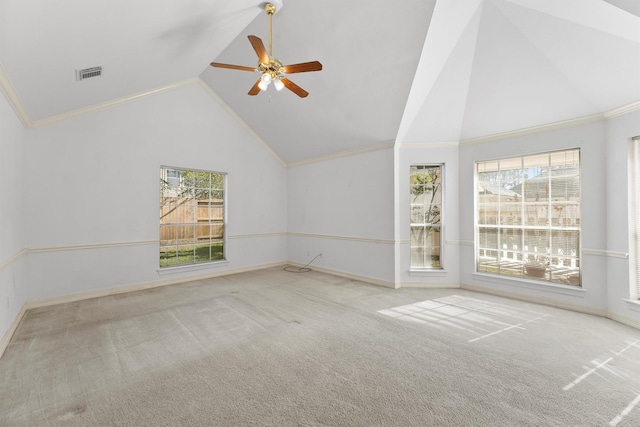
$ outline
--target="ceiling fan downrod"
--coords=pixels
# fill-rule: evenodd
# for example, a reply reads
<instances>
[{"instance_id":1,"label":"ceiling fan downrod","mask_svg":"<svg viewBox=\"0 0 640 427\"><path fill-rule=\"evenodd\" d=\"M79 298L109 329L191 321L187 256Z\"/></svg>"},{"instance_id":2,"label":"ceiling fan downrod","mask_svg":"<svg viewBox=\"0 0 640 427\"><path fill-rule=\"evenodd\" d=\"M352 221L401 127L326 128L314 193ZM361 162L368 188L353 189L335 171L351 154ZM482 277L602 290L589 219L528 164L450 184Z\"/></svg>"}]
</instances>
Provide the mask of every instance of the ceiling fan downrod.
<instances>
[{"instance_id":1,"label":"ceiling fan downrod","mask_svg":"<svg viewBox=\"0 0 640 427\"><path fill-rule=\"evenodd\" d=\"M269 56L273 58L272 45L272 19L274 12L275 14L276 9L274 5L268 2L265 6L265 11L269 17Z\"/></svg>"},{"instance_id":2,"label":"ceiling fan downrod","mask_svg":"<svg viewBox=\"0 0 640 427\"><path fill-rule=\"evenodd\" d=\"M254 96L263 91L273 82L275 88L278 92L285 87L302 98L308 97L309 93L291 81L286 75L290 74L315 71L322 71L322 64L318 61L313 61L288 65L284 65L277 59L273 57L272 15L276 13L276 7L271 3L266 3L264 9L269 17L269 50L266 49L261 39L254 35L249 35L248 38L252 46L258 57L258 63L256 68L246 66L213 62L209 65L215 67L254 72L262 74L249 91L247 95Z\"/></svg>"}]
</instances>

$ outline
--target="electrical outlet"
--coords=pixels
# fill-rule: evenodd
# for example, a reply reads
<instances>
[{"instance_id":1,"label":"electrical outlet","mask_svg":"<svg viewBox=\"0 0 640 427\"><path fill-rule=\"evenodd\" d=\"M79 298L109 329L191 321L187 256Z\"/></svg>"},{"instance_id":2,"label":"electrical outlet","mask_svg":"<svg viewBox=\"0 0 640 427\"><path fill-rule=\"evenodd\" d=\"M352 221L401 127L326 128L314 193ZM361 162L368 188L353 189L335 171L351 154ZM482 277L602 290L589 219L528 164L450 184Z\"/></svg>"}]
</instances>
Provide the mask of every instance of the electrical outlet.
<instances>
[{"instance_id":1,"label":"electrical outlet","mask_svg":"<svg viewBox=\"0 0 640 427\"><path fill-rule=\"evenodd\" d=\"M6 300L6 306L8 310L10 307L10 299L8 296Z\"/></svg>"}]
</instances>

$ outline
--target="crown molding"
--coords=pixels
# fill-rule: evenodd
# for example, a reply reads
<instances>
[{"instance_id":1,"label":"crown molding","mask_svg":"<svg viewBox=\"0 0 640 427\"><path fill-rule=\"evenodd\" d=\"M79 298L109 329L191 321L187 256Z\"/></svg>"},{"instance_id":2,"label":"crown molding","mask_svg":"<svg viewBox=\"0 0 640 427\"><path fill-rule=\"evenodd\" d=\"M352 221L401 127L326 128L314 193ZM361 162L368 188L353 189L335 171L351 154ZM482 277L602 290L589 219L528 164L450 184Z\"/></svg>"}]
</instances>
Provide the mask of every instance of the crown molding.
<instances>
[{"instance_id":1,"label":"crown molding","mask_svg":"<svg viewBox=\"0 0 640 427\"><path fill-rule=\"evenodd\" d=\"M21 121L26 129L37 129L97 111L114 107L187 86L196 84L205 90L243 127L284 167L288 166L266 143L262 138L258 135L207 85L198 77L184 80L150 90L89 106L76 110L34 121L32 121L26 109L22 103L10 80L0 64L0 90L3 93Z\"/></svg>"},{"instance_id":2,"label":"crown molding","mask_svg":"<svg viewBox=\"0 0 640 427\"><path fill-rule=\"evenodd\" d=\"M4 94L12 107L22 122L24 127L28 129L37 129L54 124L89 113L110 108L169 91L179 88L194 84L196 80L195 78L184 80L154 89L123 97L101 103L92 105L68 112L38 120L33 121L20 99L3 68L0 65L0 89Z\"/></svg>"},{"instance_id":3,"label":"crown molding","mask_svg":"<svg viewBox=\"0 0 640 427\"><path fill-rule=\"evenodd\" d=\"M36 129L51 125L93 112L111 108L159 94L164 93L196 83L196 78L191 78L146 91L100 103L92 105L57 115L34 121L32 127Z\"/></svg>"},{"instance_id":4,"label":"crown molding","mask_svg":"<svg viewBox=\"0 0 640 427\"><path fill-rule=\"evenodd\" d=\"M1 64L0 65L0 92L2 92L25 128L29 129L33 127L33 123L28 112L22 103L13 85Z\"/></svg>"},{"instance_id":5,"label":"crown molding","mask_svg":"<svg viewBox=\"0 0 640 427\"><path fill-rule=\"evenodd\" d=\"M199 76L196 80L199 85L212 97L226 110L228 114L232 116L236 121L238 123L264 147L270 155L280 163L283 167L287 167L287 163L252 129L229 105L220 98L218 94L213 91Z\"/></svg>"},{"instance_id":6,"label":"crown molding","mask_svg":"<svg viewBox=\"0 0 640 427\"><path fill-rule=\"evenodd\" d=\"M458 147L460 143L459 141L452 141L430 142L422 142L414 141L412 142L403 142L399 144L400 148L418 149L433 148L445 148Z\"/></svg>"},{"instance_id":7,"label":"crown molding","mask_svg":"<svg viewBox=\"0 0 640 427\"><path fill-rule=\"evenodd\" d=\"M37 129L89 113L117 106L194 84L198 85L204 89L244 128L283 166L290 168L367 153L394 147L397 142L391 141L377 145L294 162L287 163L243 120L199 77L191 78L150 90L112 100L42 119L33 121L24 105L20 99L4 68L0 65L0 89L26 129ZM602 113L526 128L456 141L426 142L406 142L396 144L402 148L440 148L472 145L547 131L605 120L612 119L636 111L640 110L640 101L636 101Z\"/></svg>"},{"instance_id":8,"label":"crown molding","mask_svg":"<svg viewBox=\"0 0 640 427\"><path fill-rule=\"evenodd\" d=\"M637 101L608 111L603 113L604 119L610 119L630 113L635 111L640 110L640 101Z\"/></svg>"},{"instance_id":9,"label":"crown molding","mask_svg":"<svg viewBox=\"0 0 640 427\"><path fill-rule=\"evenodd\" d=\"M460 140L459 146L465 146L479 144L509 138L548 131L600 121L608 120L636 111L640 110L640 100L602 113L541 125L479 137Z\"/></svg>"},{"instance_id":10,"label":"crown molding","mask_svg":"<svg viewBox=\"0 0 640 427\"><path fill-rule=\"evenodd\" d=\"M389 141L384 143L376 145L337 153L318 157L289 163L288 163L286 167L293 168L314 163L317 163L336 159L354 156L363 154L371 152L379 151L395 147L395 141Z\"/></svg>"},{"instance_id":11,"label":"crown molding","mask_svg":"<svg viewBox=\"0 0 640 427\"><path fill-rule=\"evenodd\" d=\"M466 146L480 144L508 138L513 138L531 134L543 132L590 123L604 120L604 114L596 114L588 116L546 124L510 131L479 137L466 139L461 140L459 146Z\"/></svg>"}]
</instances>

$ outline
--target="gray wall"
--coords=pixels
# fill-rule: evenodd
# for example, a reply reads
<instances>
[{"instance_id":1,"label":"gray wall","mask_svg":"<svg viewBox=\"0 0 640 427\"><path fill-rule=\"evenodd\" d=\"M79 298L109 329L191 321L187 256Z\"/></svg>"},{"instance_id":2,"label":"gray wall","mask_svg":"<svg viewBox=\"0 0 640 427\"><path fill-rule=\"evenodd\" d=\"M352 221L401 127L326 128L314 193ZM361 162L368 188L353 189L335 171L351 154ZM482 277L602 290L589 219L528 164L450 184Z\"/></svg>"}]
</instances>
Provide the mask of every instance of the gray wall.
<instances>
[{"instance_id":1,"label":"gray wall","mask_svg":"<svg viewBox=\"0 0 640 427\"><path fill-rule=\"evenodd\" d=\"M0 176L4 185L0 205L0 340L5 335L27 299L27 289L25 273L26 258L25 247L25 237L26 225L24 212L25 188L25 159L24 144L25 132L22 124L1 92L0 93Z\"/></svg>"},{"instance_id":2,"label":"gray wall","mask_svg":"<svg viewBox=\"0 0 640 427\"><path fill-rule=\"evenodd\" d=\"M200 85L196 84L89 114L26 132L5 99L0 97L0 170L8 186L0 212L0 336L5 334L25 302L130 286L141 286L184 280L291 261L303 264L321 252L314 266L387 286L464 286L592 312L630 322L640 322L640 305L628 301L631 261L623 255L629 252L627 150L631 136L640 134L640 111L611 119L473 144L409 145L366 152L285 168ZM474 161L579 147L582 154L583 233L582 244L583 288L573 288L477 274L474 267ZM161 271L158 267L158 182L160 165L194 168L228 172L228 193L227 263ZM408 166L414 163L445 163L445 271L434 274L409 273Z\"/></svg>"},{"instance_id":3,"label":"gray wall","mask_svg":"<svg viewBox=\"0 0 640 427\"><path fill-rule=\"evenodd\" d=\"M279 263L286 260L287 201L286 194L286 169L270 154L200 85L194 84L148 98L88 114L29 132L26 145L27 166L26 192L37 196L26 199L27 245L29 249L29 301L118 287L179 280ZM160 165L228 172L228 179L226 263L159 271L158 220Z\"/></svg>"},{"instance_id":4,"label":"gray wall","mask_svg":"<svg viewBox=\"0 0 640 427\"><path fill-rule=\"evenodd\" d=\"M394 153L393 147L381 150L333 159L290 168L288 177L289 257L291 261L305 264L318 253L323 253L322 257L315 260L312 265L372 281L390 287L394 287Z\"/></svg>"},{"instance_id":5,"label":"gray wall","mask_svg":"<svg viewBox=\"0 0 640 427\"><path fill-rule=\"evenodd\" d=\"M566 286L544 285L529 281L495 277L476 273L474 266L474 247L463 246L461 252L461 283L467 286L505 295L511 295L608 316L640 325L640 305L623 301L630 296L629 272L631 267L630 260L624 256L629 252L627 148L631 137L640 133L640 113L637 111L620 117L587 123L487 142L460 146L460 219L461 239L470 241L474 240L474 162L484 160L516 156L540 152L580 147L581 151L582 219L582 288L576 289Z\"/></svg>"},{"instance_id":6,"label":"gray wall","mask_svg":"<svg viewBox=\"0 0 640 427\"><path fill-rule=\"evenodd\" d=\"M458 146L453 144L407 144L400 147L398 166L398 198L397 217L400 243L398 257L397 273L401 286L422 286L433 287L458 286L460 282L460 251L459 222L459 185ZM422 272L410 271L410 204L409 183L410 166L416 164L444 164L443 193L442 224L442 263L443 269L430 272Z\"/></svg>"},{"instance_id":7,"label":"gray wall","mask_svg":"<svg viewBox=\"0 0 640 427\"><path fill-rule=\"evenodd\" d=\"M632 317L640 320L640 303L629 301L629 282L636 279L629 273L634 268L633 251L630 244L632 230L629 226L629 175L628 152L632 137L640 135L640 110L608 121L605 143L607 156L606 191L607 223L607 249L609 253L607 267L607 293L609 315L614 318L621 316ZM623 253L630 253L630 258L624 258Z\"/></svg>"}]
</instances>

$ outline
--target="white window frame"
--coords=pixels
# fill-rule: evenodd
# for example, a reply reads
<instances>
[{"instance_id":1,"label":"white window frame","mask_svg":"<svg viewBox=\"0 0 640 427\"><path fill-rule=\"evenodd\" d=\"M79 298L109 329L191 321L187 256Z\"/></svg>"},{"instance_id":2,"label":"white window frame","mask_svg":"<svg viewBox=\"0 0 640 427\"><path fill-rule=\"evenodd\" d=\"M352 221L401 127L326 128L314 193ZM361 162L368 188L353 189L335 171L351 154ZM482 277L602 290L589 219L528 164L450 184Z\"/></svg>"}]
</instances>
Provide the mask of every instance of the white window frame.
<instances>
[{"instance_id":1,"label":"white window frame","mask_svg":"<svg viewBox=\"0 0 640 427\"><path fill-rule=\"evenodd\" d=\"M411 164L409 168L409 177L411 178L413 168L439 168L439 180L438 187L436 191L440 191L440 202L438 218L439 223L417 223L413 221L413 209L415 205L413 197L413 182L409 182L409 231L410 235L409 240L409 255L410 271L416 272L425 271L439 271L444 269L444 226L443 222L445 209L444 203L445 197L445 167L444 163L425 164L422 163L418 164ZM435 244L428 245L425 237L423 246L414 246L412 240L412 228L417 226L426 227L435 227L439 229L439 241ZM426 257L421 266L417 266L413 264L414 253L414 249L421 249L424 251L423 258L429 254L432 263L434 260L432 252L434 247L438 247L438 265L423 266L427 264ZM425 202L423 206L428 206Z\"/></svg>"},{"instance_id":2,"label":"white window frame","mask_svg":"<svg viewBox=\"0 0 640 427\"><path fill-rule=\"evenodd\" d=\"M630 177L629 181L630 185L629 192L629 219L630 239L629 246L631 255L630 260L630 298L636 300L640 300L640 135L632 137L629 149L629 171Z\"/></svg>"},{"instance_id":3,"label":"white window frame","mask_svg":"<svg viewBox=\"0 0 640 427\"><path fill-rule=\"evenodd\" d=\"M160 269L168 269L226 262L227 190L227 174L222 172L161 165L160 170L160 187L159 264ZM196 187L196 179L192 179L193 185L184 185L183 173L202 174L210 174L211 178L206 188ZM172 261L166 254L175 248L176 259ZM217 175L221 183L213 183L213 175ZM205 260L202 251L208 246L208 255ZM175 186L176 180L174 171L178 172L179 185ZM193 251L191 255L184 253L191 246ZM174 199L175 206L171 204L170 198ZM184 256L179 255L181 249ZM221 251L215 250L221 246ZM179 209L171 209L179 206ZM190 261L186 260L191 257Z\"/></svg>"},{"instance_id":4,"label":"white window frame","mask_svg":"<svg viewBox=\"0 0 640 427\"><path fill-rule=\"evenodd\" d=\"M567 285L582 288L581 248L582 244L581 219L582 200L581 195L581 160L579 147L554 151L505 158L476 161L474 173L475 186L474 220L475 272L518 279L534 280L541 283ZM566 203L567 211L571 208L577 212L577 218L558 218L554 216L554 209L562 206L562 200L553 198L553 190L546 196L547 201L538 202L527 200L526 189L527 181L525 177L530 168L525 168L525 162L536 157L549 156L546 189L548 193L553 179L551 156L567 153L577 153L578 157L577 169L578 189L578 199ZM510 190L497 186L495 190L499 193L495 202L485 202L497 205L495 221L487 217L482 222L479 217L481 211L480 200L480 166L498 162L498 172L503 163L512 165L521 161L521 192L512 192L513 201L502 202L503 198L508 198ZM575 235L578 243L575 253L564 254L554 247L554 235L559 236L566 233ZM495 230L496 247L490 246L482 247L481 230L486 230L485 238L490 239L493 233L489 230ZM528 245L527 239L535 238L536 235L542 236L548 244L545 248ZM509 210L502 211L502 203L521 207L513 219L505 217ZM527 211L533 207L536 211L535 216L537 222L531 223ZM541 205L544 211L546 203L546 217L541 217L536 204ZM485 185L482 191L485 196L490 192ZM506 235L511 239L507 242L501 241ZM508 170L518 170L512 166Z\"/></svg>"}]
</instances>

